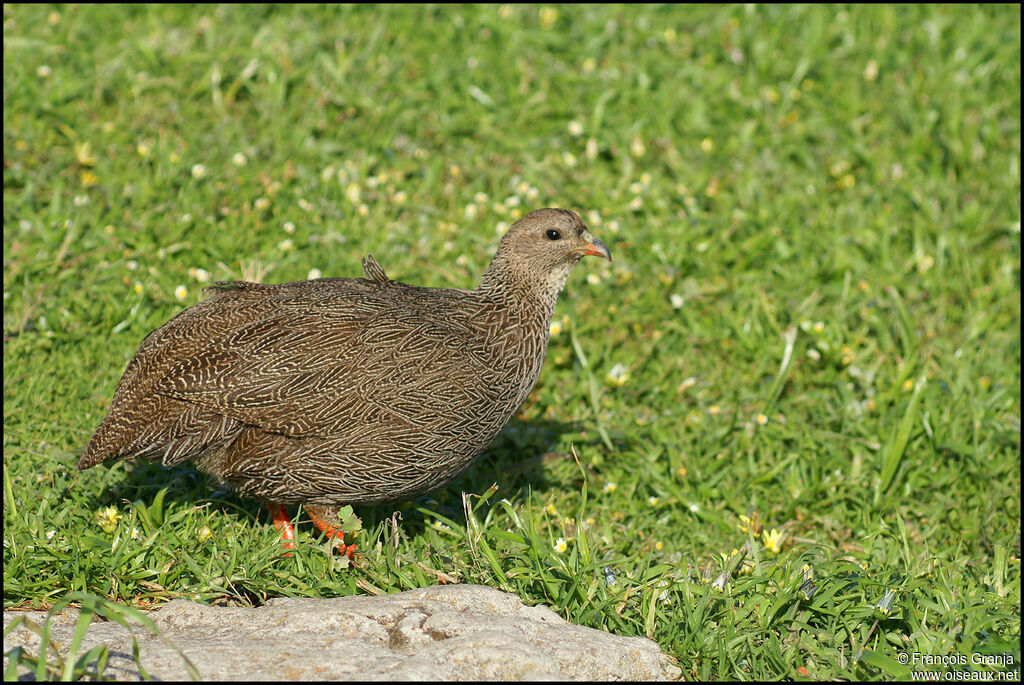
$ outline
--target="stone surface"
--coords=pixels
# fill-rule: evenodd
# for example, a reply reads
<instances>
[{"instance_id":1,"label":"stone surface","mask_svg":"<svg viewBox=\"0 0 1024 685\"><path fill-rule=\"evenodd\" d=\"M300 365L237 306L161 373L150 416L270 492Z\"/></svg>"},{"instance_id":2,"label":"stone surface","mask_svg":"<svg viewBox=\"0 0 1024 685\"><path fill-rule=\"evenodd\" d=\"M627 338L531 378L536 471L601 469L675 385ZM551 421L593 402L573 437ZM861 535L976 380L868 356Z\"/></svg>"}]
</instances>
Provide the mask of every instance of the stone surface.
<instances>
[{"instance_id":1,"label":"stone surface","mask_svg":"<svg viewBox=\"0 0 1024 685\"><path fill-rule=\"evenodd\" d=\"M182 659L168 642L188 656L204 680L484 680L650 680L679 679L680 671L653 641L640 637L623 637L568 623L544 606L526 607L517 596L483 586L450 584L377 597L349 597L330 599L277 598L258 608L212 607L178 599L150 614L163 634L162 641L139 626L131 632L117 623L97 622L90 627L80 653L98 644L107 644L111 655L106 675L119 679L140 680L139 670L132 659L132 632L139 642L141 663L152 679L188 679ZM52 621L52 638L66 652L78 613L68 609ZM19 644L36 654L39 639L27 629L17 629L3 641L5 653ZM40 612L5 612L4 627L19 614L42 624L47 614Z\"/></svg>"}]
</instances>

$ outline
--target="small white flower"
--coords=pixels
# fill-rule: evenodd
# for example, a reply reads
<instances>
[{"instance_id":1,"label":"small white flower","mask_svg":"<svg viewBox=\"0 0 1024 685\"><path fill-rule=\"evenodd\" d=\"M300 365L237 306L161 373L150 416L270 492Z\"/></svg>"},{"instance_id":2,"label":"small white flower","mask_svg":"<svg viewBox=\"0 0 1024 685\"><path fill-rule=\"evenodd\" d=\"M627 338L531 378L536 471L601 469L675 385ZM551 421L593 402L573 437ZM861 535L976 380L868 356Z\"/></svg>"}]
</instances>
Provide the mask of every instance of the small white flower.
<instances>
[{"instance_id":1,"label":"small white flower","mask_svg":"<svg viewBox=\"0 0 1024 685\"><path fill-rule=\"evenodd\" d=\"M593 285L597 285L601 283L601 278L597 273L593 273L588 274L586 279L589 284Z\"/></svg>"},{"instance_id":2,"label":"small white flower","mask_svg":"<svg viewBox=\"0 0 1024 685\"><path fill-rule=\"evenodd\" d=\"M241 167L246 165L248 161L246 155L240 152L236 152L232 157L232 163L236 166Z\"/></svg>"},{"instance_id":3,"label":"small white flower","mask_svg":"<svg viewBox=\"0 0 1024 685\"><path fill-rule=\"evenodd\" d=\"M52 540L56 533L56 531L55 530L51 530L47 532L45 536L47 540Z\"/></svg>"},{"instance_id":4,"label":"small white flower","mask_svg":"<svg viewBox=\"0 0 1024 685\"><path fill-rule=\"evenodd\" d=\"M643 205L643 200L642 196L636 196L630 201L629 207L631 211L637 211L641 209Z\"/></svg>"},{"instance_id":5,"label":"small white flower","mask_svg":"<svg viewBox=\"0 0 1024 685\"><path fill-rule=\"evenodd\" d=\"M174 291L174 295L176 299L180 301L184 301L186 297L188 292L186 286L182 285L178 285Z\"/></svg>"},{"instance_id":6,"label":"small white flower","mask_svg":"<svg viewBox=\"0 0 1024 685\"><path fill-rule=\"evenodd\" d=\"M682 308L685 302L685 298L677 293L670 296L670 301L674 309L678 309Z\"/></svg>"},{"instance_id":7,"label":"small white flower","mask_svg":"<svg viewBox=\"0 0 1024 685\"><path fill-rule=\"evenodd\" d=\"M465 218L472 220L478 215L479 209L478 204L470 203L465 206L464 213Z\"/></svg>"},{"instance_id":8,"label":"small white flower","mask_svg":"<svg viewBox=\"0 0 1024 685\"><path fill-rule=\"evenodd\" d=\"M648 504L651 506L657 506L659 502L659 498L655 496L652 496L648 498Z\"/></svg>"},{"instance_id":9,"label":"small white flower","mask_svg":"<svg viewBox=\"0 0 1024 685\"><path fill-rule=\"evenodd\" d=\"M282 227L285 233L290 234L295 234L296 227L294 223L290 221L285 221Z\"/></svg>"},{"instance_id":10,"label":"small white flower","mask_svg":"<svg viewBox=\"0 0 1024 685\"><path fill-rule=\"evenodd\" d=\"M207 168L202 164L197 163L191 167L191 175L196 179L201 179L205 177L207 173Z\"/></svg>"},{"instance_id":11,"label":"small white flower","mask_svg":"<svg viewBox=\"0 0 1024 685\"><path fill-rule=\"evenodd\" d=\"M308 272L307 276L307 280L316 280L322 278L322 273L320 269L314 268Z\"/></svg>"},{"instance_id":12,"label":"small white flower","mask_svg":"<svg viewBox=\"0 0 1024 685\"><path fill-rule=\"evenodd\" d=\"M487 193L481 192L477 192L474 196L474 200L476 203L481 205L487 203L489 197Z\"/></svg>"},{"instance_id":13,"label":"small white flower","mask_svg":"<svg viewBox=\"0 0 1024 685\"><path fill-rule=\"evenodd\" d=\"M568 152L564 152L562 156L563 162L567 167L573 167L577 166L578 162L577 158L572 153Z\"/></svg>"},{"instance_id":14,"label":"small white flower","mask_svg":"<svg viewBox=\"0 0 1024 685\"><path fill-rule=\"evenodd\" d=\"M495 229L497 235L502 236L507 232L509 228L509 224L505 221L501 221L496 224Z\"/></svg>"},{"instance_id":15,"label":"small white flower","mask_svg":"<svg viewBox=\"0 0 1024 685\"><path fill-rule=\"evenodd\" d=\"M265 197L260 197L255 200L254 204L254 208L258 211L263 211L270 207L270 200Z\"/></svg>"},{"instance_id":16,"label":"small white flower","mask_svg":"<svg viewBox=\"0 0 1024 685\"><path fill-rule=\"evenodd\" d=\"M393 197L394 202L399 205L403 204L408 200L408 196L407 192L403 190L404 191L398 191Z\"/></svg>"},{"instance_id":17,"label":"small white flower","mask_svg":"<svg viewBox=\"0 0 1024 685\"><path fill-rule=\"evenodd\" d=\"M313 205L307 200L303 198L300 198L297 203L300 208L304 211L308 212L313 209Z\"/></svg>"},{"instance_id":18,"label":"small white flower","mask_svg":"<svg viewBox=\"0 0 1024 685\"><path fill-rule=\"evenodd\" d=\"M603 486L602 491L605 493L610 493L614 492L617 488L617 484L613 482L608 482Z\"/></svg>"},{"instance_id":19,"label":"small white flower","mask_svg":"<svg viewBox=\"0 0 1024 685\"><path fill-rule=\"evenodd\" d=\"M526 189L525 193L527 200L531 202L535 201L539 196L539 191L535 186L530 186Z\"/></svg>"},{"instance_id":20,"label":"small white flower","mask_svg":"<svg viewBox=\"0 0 1024 685\"><path fill-rule=\"evenodd\" d=\"M521 204L521 200L518 196L514 195L506 198L504 201L505 206L510 208L517 207Z\"/></svg>"},{"instance_id":21,"label":"small white flower","mask_svg":"<svg viewBox=\"0 0 1024 685\"><path fill-rule=\"evenodd\" d=\"M590 137L586 144L585 153L588 159L593 160L598 156L599 151L598 144L595 138Z\"/></svg>"},{"instance_id":22,"label":"small white flower","mask_svg":"<svg viewBox=\"0 0 1024 685\"><path fill-rule=\"evenodd\" d=\"M568 126L568 130L570 134L574 137L578 137L582 135L584 131L583 124L578 121L574 120L569 122Z\"/></svg>"},{"instance_id":23,"label":"small white flower","mask_svg":"<svg viewBox=\"0 0 1024 685\"><path fill-rule=\"evenodd\" d=\"M821 358L821 354L818 350L814 348L807 349L807 357L814 361L819 361Z\"/></svg>"},{"instance_id":24,"label":"small white flower","mask_svg":"<svg viewBox=\"0 0 1024 685\"><path fill-rule=\"evenodd\" d=\"M689 509L692 513L696 513L700 511L700 509L698 505L694 503L689 505Z\"/></svg>"},{"instance_id":25,"label":"small white flower","mask_svg":"<svg viewBox=\"0 0 1024 685\"><path fill-rule=\"evenodd\" d=\"M549 335L552 337L559 335L562 332L563 328L561 321L553 320L549 326Z\"/></svg>"},{"instance_id":26,"label":"small white flower","mask_svg":"<svg viewBox=\"0 0 1024 685\"><path fill-rule=\"evenodd\" d=\"M86 206L89 202L89 197L86 195L76 195L73 199L73 204L77 207L81 207Z\"/></svg>"},{"instance_id":27,"label":"small white flower","mask_svg":"<svg viewBox=\"0 0 1024 685\"><path fill-rule=\"evenodd\" d=\"M567 541L563 538L558 538L554 546L555 551L559 553L564 553L567 549Z\"/></svg>"},{"instance_id":28,"label":"small white flower","mask_svg":"<svg viewBox=\"0 0 1024 685\"><path fill-rule=\"evenodd\" d=\"M625 366L617 362L607 374L606 378L609 383L616 386L620 386L626 383L629 378L629 374Z\"/></svg>"},{"instance_id":29,"label":"small white flower","mask_svg":"<svg viewBox=\"0 0 1024 685\"><path fill-rule=\"evenodd\" d=\"M294 249L294 242L290 239L286 239L278 243L277 247L282 251L289 251Z\"/></svg>"},{"instance_id":30,"label":"small white flower","mask_svg":"<svg viewBox=\"0 0 1024 685\"><path fill-rule=\"evenodd\" d=\"M52 69L47 65L40 65L36 71L37 75L41 78L48 78L52 73Z\"/></svg>"}]
</instances>

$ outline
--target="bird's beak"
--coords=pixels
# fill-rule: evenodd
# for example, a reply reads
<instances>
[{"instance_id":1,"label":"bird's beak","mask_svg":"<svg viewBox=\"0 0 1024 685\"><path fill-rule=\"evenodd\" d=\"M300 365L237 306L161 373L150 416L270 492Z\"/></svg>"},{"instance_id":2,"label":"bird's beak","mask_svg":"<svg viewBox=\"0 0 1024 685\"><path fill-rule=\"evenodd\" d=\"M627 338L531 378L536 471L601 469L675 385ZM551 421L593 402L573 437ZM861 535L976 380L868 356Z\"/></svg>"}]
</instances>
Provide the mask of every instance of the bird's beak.
<instances>
[{"instance_id":1,"label":"bird's beak","mask_svg":"<svg viewBox=\"0 0 1024 685\"><path fill-rule=\"evenodd\" d=\"M600 256L611 262L612 258L608 249L603 242L593 237L589 232L584 232L583 238L589 242L579 250L586 255Z\"/></svg>"}]
</instances>

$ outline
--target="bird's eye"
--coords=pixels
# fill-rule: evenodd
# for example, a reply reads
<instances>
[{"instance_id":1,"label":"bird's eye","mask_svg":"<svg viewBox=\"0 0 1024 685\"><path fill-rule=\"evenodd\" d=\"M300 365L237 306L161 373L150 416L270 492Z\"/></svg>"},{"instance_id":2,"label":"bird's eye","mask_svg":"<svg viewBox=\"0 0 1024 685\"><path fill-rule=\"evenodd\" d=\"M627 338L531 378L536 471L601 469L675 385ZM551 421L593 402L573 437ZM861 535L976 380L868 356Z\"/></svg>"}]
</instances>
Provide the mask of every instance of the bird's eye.
<instances>
[{"instance_id":1,"label":"bird's eye","mask_svg":"<svg viewBox=\"0 0 1024 685\"><path fill-rule=\"evenodd\" d=\"M561 239L561 233L557 230L551 229L546 231L546 237L552 241Z\"/></svg>"}]
</instances>

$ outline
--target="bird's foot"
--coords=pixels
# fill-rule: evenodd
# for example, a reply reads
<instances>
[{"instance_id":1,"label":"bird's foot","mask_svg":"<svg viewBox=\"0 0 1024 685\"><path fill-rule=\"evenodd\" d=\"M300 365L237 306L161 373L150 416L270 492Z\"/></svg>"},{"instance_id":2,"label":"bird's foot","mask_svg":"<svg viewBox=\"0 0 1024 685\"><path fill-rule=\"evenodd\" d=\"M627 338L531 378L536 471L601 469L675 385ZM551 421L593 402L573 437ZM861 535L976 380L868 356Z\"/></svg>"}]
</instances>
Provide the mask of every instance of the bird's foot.
<instances>
[{"instance_id":1,"label":"bird's foot","mask_svg":"<svg viewBox=\"0 0 1024 685\"><path fill-rule=\"evenodd\" d=\"M283 549L295 549L295 533L294 528L286 509L282 504L268 503L267 505L276 528L281 531L282 545ZM289 557L293 555L289 552L284 552L281 556Z\"/></svg>"},{"instance_id":2,"label":"bird's foot","mask_svg":"<svg viewBox=\"0 0 1024 685\"><path fill-rule=\"evenodd\" d=\"M309 515L313 523L322 531L329 540L333 539L337 550L351 560L355 561L356 544L346 545L344 531L332 524L332 521L338 520L338 508L304 505L304 508Z\"/></svg>"}]
</instances>

